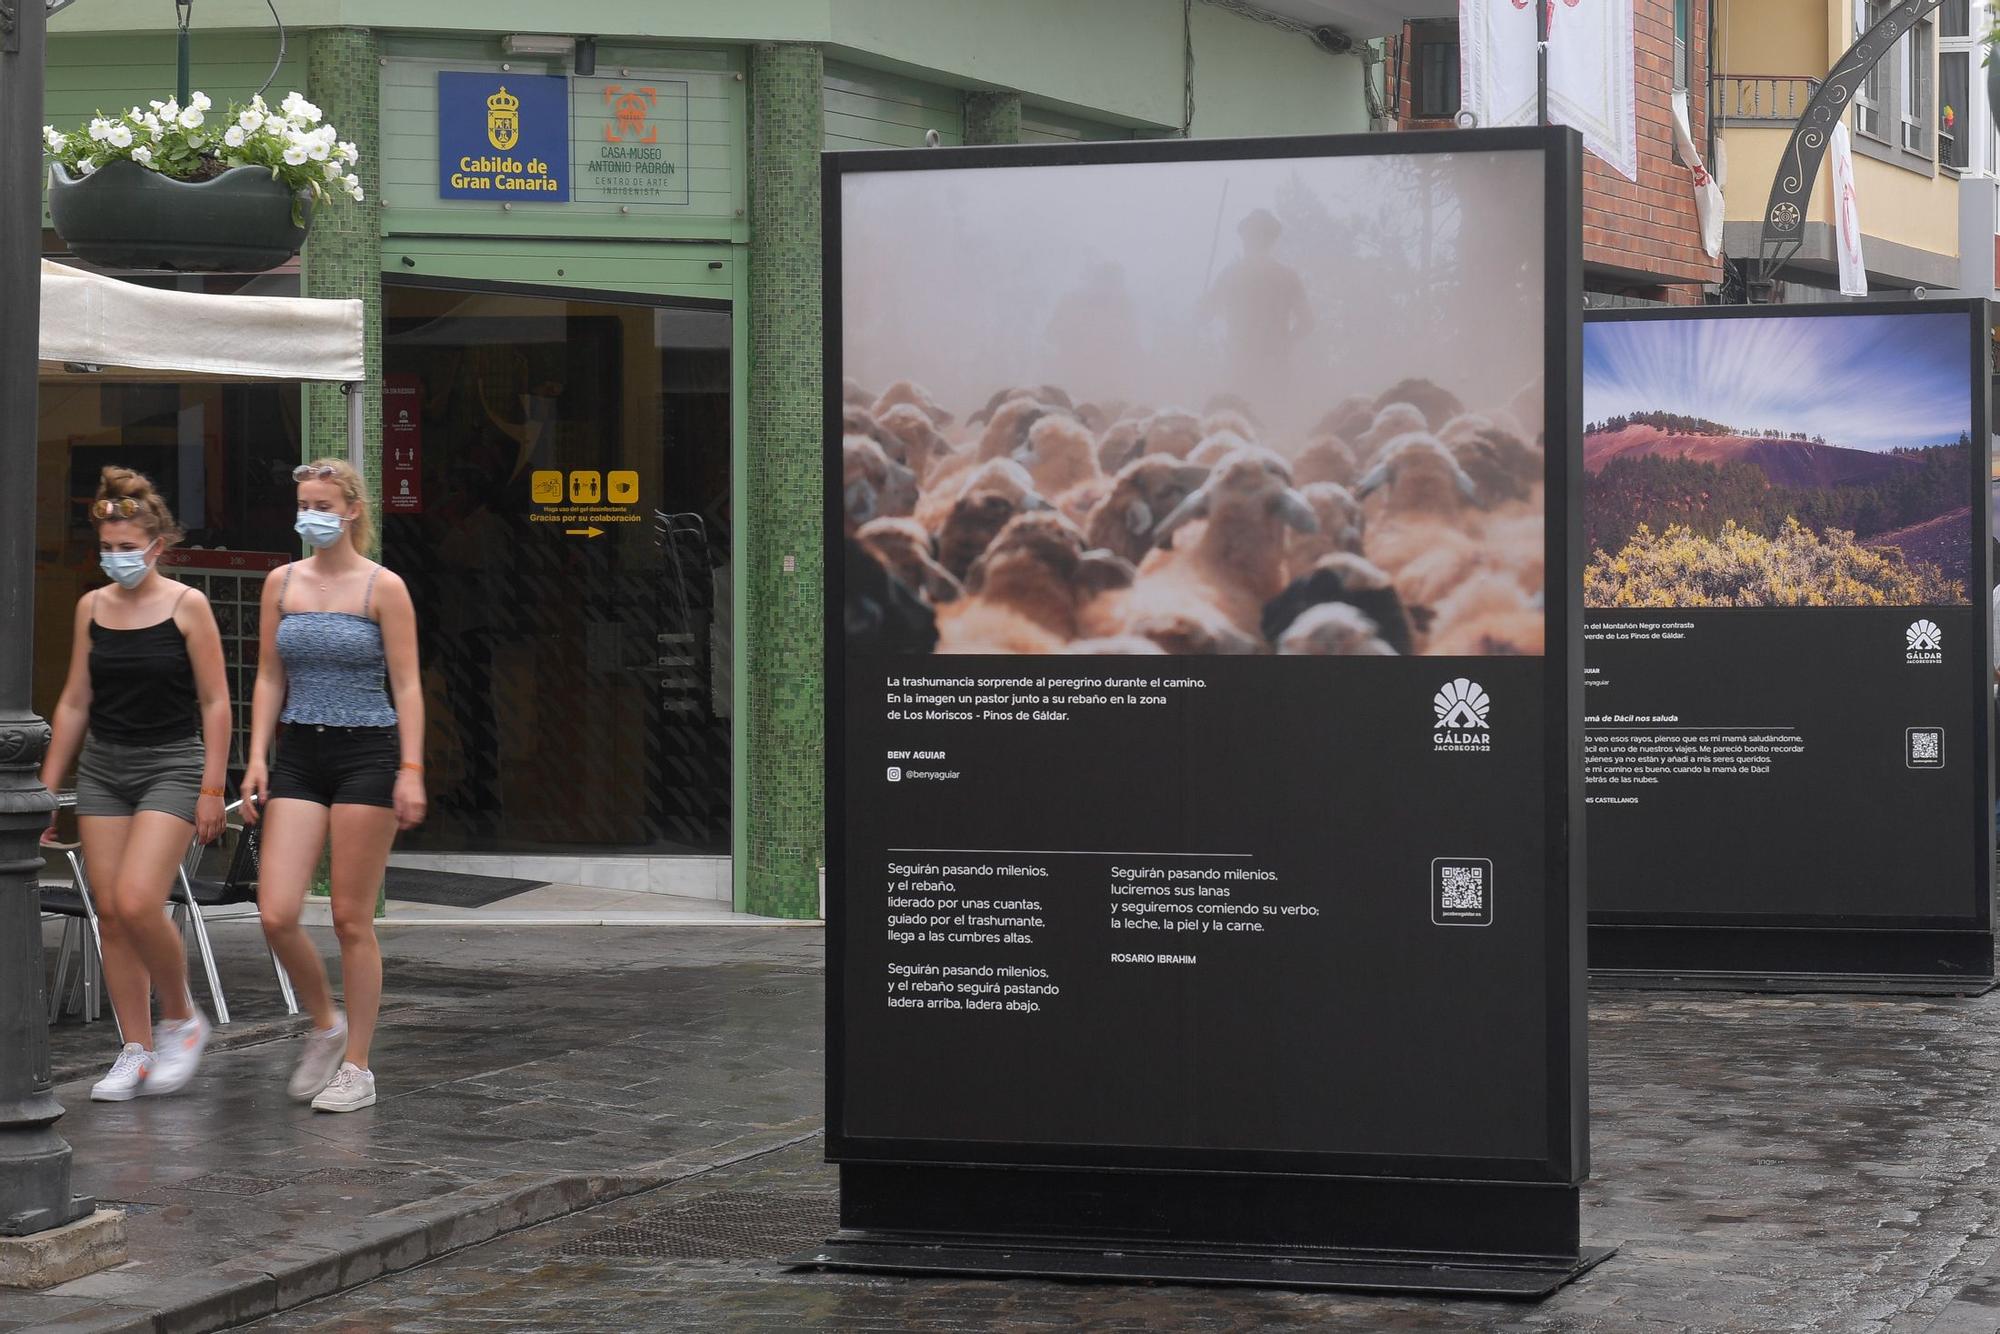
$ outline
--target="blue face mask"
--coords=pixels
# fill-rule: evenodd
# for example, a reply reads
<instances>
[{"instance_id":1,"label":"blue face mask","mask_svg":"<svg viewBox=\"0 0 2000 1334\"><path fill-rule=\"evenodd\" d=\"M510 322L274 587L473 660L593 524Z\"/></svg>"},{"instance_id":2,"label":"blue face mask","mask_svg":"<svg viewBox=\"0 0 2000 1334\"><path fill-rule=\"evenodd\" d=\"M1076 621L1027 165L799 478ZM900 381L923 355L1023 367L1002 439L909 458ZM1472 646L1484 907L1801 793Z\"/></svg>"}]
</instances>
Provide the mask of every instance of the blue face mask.
<instances>
[{"instance_id":1,"label":"blue face mask","mask_svg":"<svg viewBox=\"0 0 2000 1334\"><path fill-rule=\"evenodd\" d=\"M294 524L295 530L307 543L316 549L324 549L339 540L344 530L344 520L339 516L326 511L302 510L298 514Z\"/></svg>"},{"instance_id":2,"label":"blue face mask","mask_svg":"<svg viewBox=\"0 0 2000 1334\"><path fill-rule=\"evenodd\" d=\"M151 550L150 543L146 550L135 552L108 551L100 553L100 565L106 575L128 590L135 589L146 577L150 569L146 553Z\"/></svg>"}]
</instances>

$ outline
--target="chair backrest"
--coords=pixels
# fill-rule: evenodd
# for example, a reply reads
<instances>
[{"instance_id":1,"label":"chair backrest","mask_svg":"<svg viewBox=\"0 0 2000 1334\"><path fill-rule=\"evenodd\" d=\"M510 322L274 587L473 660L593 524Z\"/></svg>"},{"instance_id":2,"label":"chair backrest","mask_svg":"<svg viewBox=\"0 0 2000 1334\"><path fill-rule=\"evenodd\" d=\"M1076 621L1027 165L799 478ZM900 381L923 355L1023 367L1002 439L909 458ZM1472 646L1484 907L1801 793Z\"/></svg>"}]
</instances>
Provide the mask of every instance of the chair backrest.
<instances>
[{"instance_id":1,"label":"chair backrest","mask_svg":"<svg viewBox=\"0 0 2000 1334\"><path fill-rule=\"evenodd\" d=\"M232 832L236 836L224 877L220 882L201 879L196 874L206 848L198 843L191 844L182 866L197 901L207 906L254 901L256 895L259 867L260 826L250 826L230 817L240 815L241 801L225 806L225 838Z\"/></svg>"}]
</instances>

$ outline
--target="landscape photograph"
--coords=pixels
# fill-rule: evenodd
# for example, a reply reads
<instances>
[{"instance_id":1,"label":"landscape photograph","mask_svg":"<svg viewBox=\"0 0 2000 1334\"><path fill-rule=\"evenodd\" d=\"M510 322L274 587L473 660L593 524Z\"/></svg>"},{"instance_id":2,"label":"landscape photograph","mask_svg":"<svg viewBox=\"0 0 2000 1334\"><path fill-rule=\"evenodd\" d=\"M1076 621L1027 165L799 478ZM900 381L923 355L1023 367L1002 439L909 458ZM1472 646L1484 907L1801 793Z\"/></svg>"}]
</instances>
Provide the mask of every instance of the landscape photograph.
<instances>
[{"instance_id":1,"label":"landscape photograph","mask_svg":"<svg viewBox=\"0 0 2000 1334\"><path fill-rule=\"evenodd\" d=\"M1591 608L1959 604L1967 601L1972 562L1971 395L1967 317L1962 311L1931 314L1855 314L1592 322L1584 330L1585 605Z\"/></svg>"}]
</instances>

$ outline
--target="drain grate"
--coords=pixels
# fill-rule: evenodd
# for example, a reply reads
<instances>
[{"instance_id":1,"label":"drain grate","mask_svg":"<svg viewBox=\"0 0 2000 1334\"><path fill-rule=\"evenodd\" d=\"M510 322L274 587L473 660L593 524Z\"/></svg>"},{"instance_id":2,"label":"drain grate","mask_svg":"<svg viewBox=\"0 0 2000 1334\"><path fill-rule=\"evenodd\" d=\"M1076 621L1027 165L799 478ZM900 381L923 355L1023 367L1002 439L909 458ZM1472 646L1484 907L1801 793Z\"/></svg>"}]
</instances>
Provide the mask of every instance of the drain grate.
<instances>
[{"instance_id":1,"label":"drain grate","mask_svg":"<svg viewBox=\"0 0 2000 1334\"><path fill-rule=\"evenodd\" d=\"M415 1176L431 1174L431 1170L417 1165L403 1170L378 1168L362 1169L339 1167L328 1167L313 1170L291 1179L291 1184L298 1184L331 1181L355 1185L394 1182Z\"/></svg>"},{"instance_id":2,"label":"drain grate","mask_svg":"<svg viewBox=\"0 0 2000 1334\"><path fill-rule=\"evenodd\" d=\"M244 1196L257 1196L276 1190L289 1183L290 1177L270 1177L252 1174L211 1173L179 1183L179 1189Z\"/></svg>"},{"instance_id":3,"label":"drain grate","mask_svg":"<svg viewBox=\"0 0 2000 1334\"><path fill-rule=\"evenodd\" d=\"M638 1217L625 1223L580 1237L560 1248L560 1255L639 1259L750 1260L776 1259L816 1245L837 1227L837 1195L824 1191L726 1190Z\"/></svg>"}]
</instances>

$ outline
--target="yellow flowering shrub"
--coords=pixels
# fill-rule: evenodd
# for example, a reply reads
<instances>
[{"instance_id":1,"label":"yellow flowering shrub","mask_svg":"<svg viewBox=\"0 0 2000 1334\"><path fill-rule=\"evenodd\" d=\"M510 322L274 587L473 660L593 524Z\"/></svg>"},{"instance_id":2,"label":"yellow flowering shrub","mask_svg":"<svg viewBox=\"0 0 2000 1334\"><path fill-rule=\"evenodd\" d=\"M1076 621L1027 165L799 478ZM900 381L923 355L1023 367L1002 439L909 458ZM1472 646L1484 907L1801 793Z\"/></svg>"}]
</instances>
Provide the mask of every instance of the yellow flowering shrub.
<instances>
[{"instance_id":1,"label":"yellow flowering shrub","mask_svg":"<svg viewBox=\"0 0 2000 1334\"><path fill-rule=\"evenodd\" d=\"M1822 539L1794 518L1787 518L1779 532L1769 539L1729 521L1712 538L1699 535L1686 526L1673 524L1657 535L1642 523L1616 555L1596 550L1584 574L1585 606L1593 608L1672 608L1730 606L1892 606L1965 603L1964 585L1929 563L1907 563L1898 549L1861 546L1851 532L1831 527Z\"/></svg>"}]
</instances>

